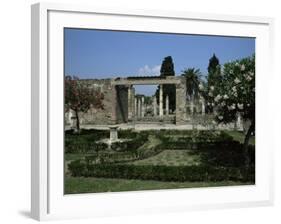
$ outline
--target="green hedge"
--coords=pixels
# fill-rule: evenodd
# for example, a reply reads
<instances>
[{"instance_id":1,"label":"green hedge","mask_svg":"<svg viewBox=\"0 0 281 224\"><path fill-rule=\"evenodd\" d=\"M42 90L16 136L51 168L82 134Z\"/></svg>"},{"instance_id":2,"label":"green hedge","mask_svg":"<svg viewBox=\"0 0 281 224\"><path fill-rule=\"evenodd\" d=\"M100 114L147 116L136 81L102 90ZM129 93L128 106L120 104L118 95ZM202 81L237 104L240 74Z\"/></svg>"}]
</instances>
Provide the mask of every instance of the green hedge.
<instances>
[{"instance_id":1,"label":"green hedge","mask_svg":"<svg viewBox=\"0 0 281 224\"><path fill-rule=\"evenodd\" d=\"M85 174L87 171L86 167L87 169L86 163L81 161L82 160L74 160L76 161L72 161L69 165L68 163L68 168L72 175L72 176L76 177L85 175Z\"/></svg>"},{"instance_id":2,"label":"green hedge","mask_svg":"<svg viewBox=\"0 0 281 224\"><path fill-rule=\"evenodd\" d=\"M117 151L135 151L140 147L147 141L148 137L148 135L140 135L128 141L118 142L116 142L112 144L111 145L111 149Z\"/></svg>"},{"instance_id":3,"label":"green hedge","mask_svg":"<svg viewBox=\"0 0 281 224\"><path fill-rule=\"evenodd\" d=\"M141 149L135 149L128 151L121 151L117 152L107 151L102 152L94 153L90 156L86 156L85 159L88 164L110 163L128 162L143 159L145 159L155 155L161 152L163 150L162 149L158 147L153 147L155 148Z\"/></svg>"},{"instance_id":4,"label":"green hedge","mask_svg":"<svg viewBox=\"0 0 281 224\"><path fill-rule=\"evenodd\" d=\"M79 134L75 133L71 130L65 131L65 153L82 153L97 152L108 148L107 144L99 142L98 141L105 138L109 138L109 130L94 130L92 129L88 130L82 129ZM137 149L146 142L149 132L144 131L144 132L137 133L131 130L119 130L118 133L119 138L132 139L131 141L114 143L112 145L112 150L129 151L132 149Z\"/></svg>"},{"instance_id":5,"label":"green hedge","mask_svg":"<svg viewBox=\"0 0 281 224\"><path fill-rule=\"evenodd\" d=\"M135 160L137 159L137 155L135 153L131 152L101 152L97 153L93 153L92 155L84 157L87 164L92 164L107 163L111 163L126 162L130 161Z\"/></svg>"},{"instance_id":6,"label":"green hedge","mask_svg":"<svg viewBox=\"0 0 281 224\"><path fill-rule=\"evenodd\" d=\"M80 133L75 133L71 130L65 131L65 152L68 153L84 153L86 152L103 150L107 148L107 145L103 143L97 143L97 141L103 138L107 138L109 136L109 132L108 131L100 130L90 130L82 129Z\"/></svg>"},{"instance_id":7,"label":"green hedge","mask_svg":"<svg viewBox=\"0 0 281 224\"><path fill-rule=\"evenodd\" d=\"M231 136L224 132L204 131L198 131L194 130L195 131L186 131L178 132L180 131L171 132L170 134L169 130L167 133L162 131L164 133L158 135L161 140L163 145L166 146L166 145L172 148L175 147L182 148L182 147L186 149L187 147L191 149L196 148L198 144L207 144L214 143L227 142L231 142L234 140ZM183 146L186 145L186 147Z\"/></svg>"},{"instance_id":8,"label":"green hedge","mask_svg":"<svg viewBox=\"0 0 281 224\"><path fill-rule=\"evenodd\" d=\"M83 175L80 176L91 177L116 178L129 179L154 180L163 181L177 181L181 182L188 181L236 181L253 182L255 179L255 171L253 167L249 168L245 168L241 167L240 168L228 167L199 166L164 166L142 165L118 164L110 164L88 165L76 161L80 166L76 165L75 167L69 165L69 169L74 177L78 173ZM75 170L78 169L79 171Z\"/></svg>"},{"instance_id":9,"label":"green hedge","mask_svg":"<svg viewBox=\"0 0 281 224\"><path fill-rule=\"evenodd\" d=\"M74 141L70 143L69 144L66 140L65 143L65 153L85 153L96 152L107 149L108 147L108 145L104 143L99 143L92 141L94 142L88 142L80 141L78 138L77 141Z\"/></svg>"}]
</instances>

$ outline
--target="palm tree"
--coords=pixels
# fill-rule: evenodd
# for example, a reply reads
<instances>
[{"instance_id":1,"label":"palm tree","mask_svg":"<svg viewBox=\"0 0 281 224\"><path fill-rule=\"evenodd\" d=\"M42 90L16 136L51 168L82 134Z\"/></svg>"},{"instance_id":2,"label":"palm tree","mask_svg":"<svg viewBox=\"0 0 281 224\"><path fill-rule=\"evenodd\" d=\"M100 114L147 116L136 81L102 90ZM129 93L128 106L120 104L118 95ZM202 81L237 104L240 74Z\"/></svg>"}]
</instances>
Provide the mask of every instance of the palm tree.
<instances>
[{"instance_id":1,"label":"palm tree","mask_svg":"<svg viewBox=\"0 0 281 224\"><path fill-rule=\"evenodd\" d=\"M191 104L191 114L193 114L194 106L194 98L197 97L198 97L200 80L201 80L201 74L200 69L190 68L186 69L185 69L182 74L186 79L186 94L189 96Z\"/></svg>"}]
</instances>

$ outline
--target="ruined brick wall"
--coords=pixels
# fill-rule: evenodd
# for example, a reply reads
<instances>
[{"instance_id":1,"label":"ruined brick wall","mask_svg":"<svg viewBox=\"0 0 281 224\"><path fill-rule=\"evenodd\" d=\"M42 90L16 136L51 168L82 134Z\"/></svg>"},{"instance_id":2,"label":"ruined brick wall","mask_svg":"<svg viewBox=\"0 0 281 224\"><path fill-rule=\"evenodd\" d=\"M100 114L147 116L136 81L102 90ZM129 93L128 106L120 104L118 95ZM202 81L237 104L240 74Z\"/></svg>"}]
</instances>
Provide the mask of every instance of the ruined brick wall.
<instances>
[{"instance_id":1,"label":"ruined brick wall","mask_svg":"<svg viewBox=\"0 0 281 224\"><path fill-rule=\"evenodd\" d=\"M104 96L103 103L104 108L102 109L91 108L87 113L79 113L80 119L80 124L83 125L104 125L112 124L113 101L116 100L116 115L118 123L122 123L127 122L128 112L128 88L124 86L117 86L117 94L116 99L113 98L112 92L111 79L84 79L78 81L85 82L89 87L102 92ZM65 115L65 124L70 126L73 121L74 116L73 112L66 112Z\"/></svg>"},{"instance_id":2,"label":"ruined brick wall","mask_svg":"<svg viewBox=\"0 0 281 224\"><path fill-rule=\"evenodd\" d=\"M112 109L112 105L111 88L110 79L93 79L91 80L81 80L82 82L86 82L90 87L102 92L104 96L103 104L104 108L102 109L91 108L87 113L80 113L80 120L82 125L85 124L107 124L109 123L111 119Z\"/></svg>"}]
</instances>

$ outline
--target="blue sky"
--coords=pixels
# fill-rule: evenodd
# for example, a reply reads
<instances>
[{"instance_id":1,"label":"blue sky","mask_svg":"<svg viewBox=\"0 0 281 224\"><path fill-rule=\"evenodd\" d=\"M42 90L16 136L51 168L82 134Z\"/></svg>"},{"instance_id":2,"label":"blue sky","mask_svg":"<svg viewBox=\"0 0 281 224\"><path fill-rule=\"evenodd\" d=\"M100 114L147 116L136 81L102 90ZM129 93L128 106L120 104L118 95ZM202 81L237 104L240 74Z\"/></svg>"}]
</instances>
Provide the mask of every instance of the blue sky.
<instances>
[{"instance_id":1,"label":"blue sky","mask_svg":"<svg viewBox=\"0 0 281 224\"><path fill-rule=\"evenodd\" d=\"M207 75L207 70L209 59L214 52L219 59L221 64L233 60L249 56L255 53L255 40L254 38L193 35L179 34L168 34L135 32L113 31L82 29L69 29L65 28L65 74L78 76L80 78L106 78L145 75L159 75L159 71L163 58L167 56L172 56L176 74L178 75L186 68L194 67L200 69L203 75ZM154 93L156 86L137 86L137 93L150 95Z\"/></svg>"}]
</instances>

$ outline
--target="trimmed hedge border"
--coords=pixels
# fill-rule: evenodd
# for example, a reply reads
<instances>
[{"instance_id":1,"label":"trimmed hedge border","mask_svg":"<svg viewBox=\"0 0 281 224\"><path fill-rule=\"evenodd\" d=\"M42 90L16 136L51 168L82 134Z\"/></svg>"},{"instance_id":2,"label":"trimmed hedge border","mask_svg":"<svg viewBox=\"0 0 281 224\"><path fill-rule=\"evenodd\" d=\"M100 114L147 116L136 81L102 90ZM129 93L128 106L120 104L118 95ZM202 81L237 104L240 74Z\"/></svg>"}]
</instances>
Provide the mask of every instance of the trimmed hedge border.
<instances>
[{"instance_id":1,"label":"trimmed hedge border","mask_svg":"<svg viewBox=\"0 0 281 224\"><path fill-rule=\"evenodd\" d=\"M164 166L142 165L120 164L105 164L91 165L84 163L80 161L75 161L69 165L69 169L73 176L96 177L110 178L133 179L150 180L183 182L186 181L232 181L253 182L255 179L255 171L254 167L245 168L243 167L224 167L202 166Z\"/></svg>"},{"instance_id":2,"label":"trimmed hedge border","mask_svg":"<svg viewBox=\"0 0 281 224\"><path fill-rule=\"evenodd\" d=\"M106 152L106 151L95 153L89 156L85 156L85 160L87 164L95 164L96 162L101 163L112 163L127 162L144 159L154 156L163 151L162 149L157 146L156 147L147 149L133 149L129 151L111 152Z\"/></svg>"}]
</instances>

